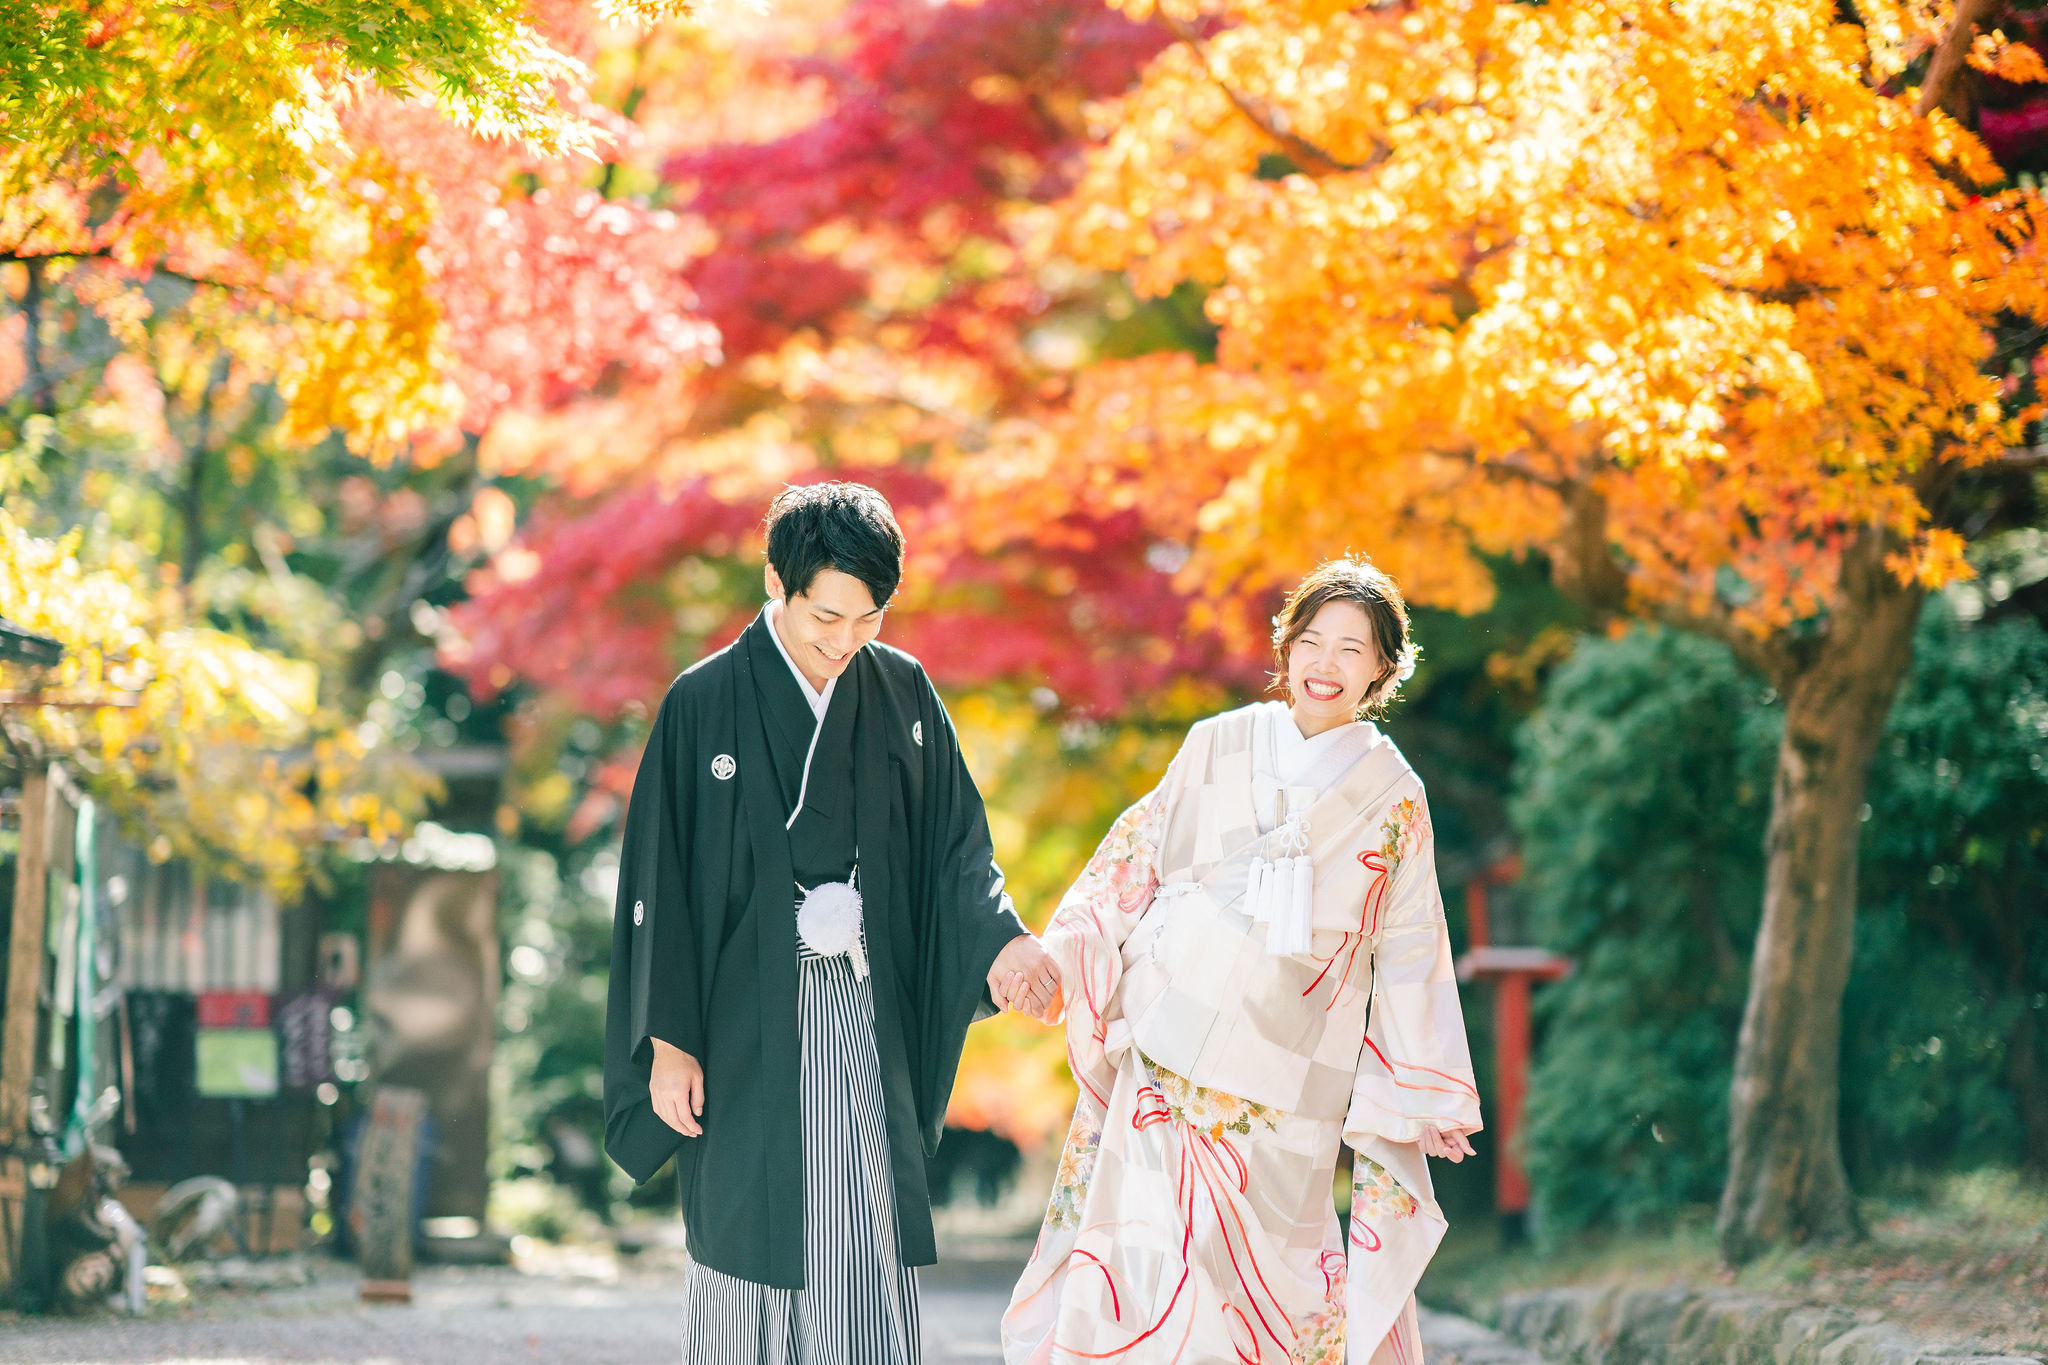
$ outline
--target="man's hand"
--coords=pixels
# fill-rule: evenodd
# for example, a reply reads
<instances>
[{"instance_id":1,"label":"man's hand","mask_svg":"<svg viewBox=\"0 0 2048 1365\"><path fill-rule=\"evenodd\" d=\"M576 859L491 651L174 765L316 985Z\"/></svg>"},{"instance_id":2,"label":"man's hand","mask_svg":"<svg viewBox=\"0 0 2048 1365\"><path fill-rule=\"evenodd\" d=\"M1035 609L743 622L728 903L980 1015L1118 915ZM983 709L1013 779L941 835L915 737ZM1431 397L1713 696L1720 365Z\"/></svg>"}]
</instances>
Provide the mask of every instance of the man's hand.
<instances>
[{"instance_id":1,"label":"man's hand","mask_svg":"<svg viewBox=\"0 0 2048 1365\"><path fill-rule=\"evenodd\" d=\"M658 1038L650 1038L654 1053L651 1067L650 1094L654 1111L668 1126L686 1136L701 1136L703 1130L698 1120L703 1113L704 1101L703 1071L698 1061L689 1054Z\"/></svg>"},{"instance_id":2,"label":"man's hand","mask_svg":"<svg viewBox=\"0 0 2048 1365\"><path fill-rule=\"evenodd\" d=\"M1461 1127L1442 1129L1425 1127L1419 1139L1419 1144L1424 1154L1458 1163L1466 1156L1477 1154L1465 1135L1468 1130Z\"/></svg>"},{"instance_id":3,"label":"man's hand","mask_svg":"<svg viewBox=\"0 0 2048 1365\"><path fill-rule=\"evenodd\" d=\"M1037 938L1027 933L1014 939L1004 947L990 968L987 981L992 998L1004 1009L1015 1009L1050 1025L1059 1018L1063 1007L1062 985L1058 965L1045 951Z\"/></svg>"}]
</instances>

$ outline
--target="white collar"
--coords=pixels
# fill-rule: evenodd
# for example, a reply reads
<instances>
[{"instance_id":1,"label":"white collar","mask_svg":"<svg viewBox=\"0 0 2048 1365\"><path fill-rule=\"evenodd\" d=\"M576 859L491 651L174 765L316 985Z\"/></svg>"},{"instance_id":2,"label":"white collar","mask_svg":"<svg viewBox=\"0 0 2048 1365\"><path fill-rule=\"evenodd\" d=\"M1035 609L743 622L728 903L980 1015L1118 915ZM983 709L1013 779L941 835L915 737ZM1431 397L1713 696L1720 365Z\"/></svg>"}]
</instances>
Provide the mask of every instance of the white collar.
<instances>
[{"instance_id":1,"label":"white collar","mask_svg":"<svg viewBox=\"0 0 2048 1365\"><path fill-rule=\"evenodd\" d=\"M1324 789L1340 778L1371 743L1372 723L1356 720L1326 729L1311 737L1304 737L1284 702L1270 701L1270 722L1275 770L1282 786L1311 785Z\"/></svg>"},{"instance_id":2,"label":"white collar","mask_svg":"<svg viewBox=\"0 0 2048 1365\"><path fill-rule=\"evenodd\" d=\"M763 615L776 648L795 678L814 716L814 723L822 722L836 687L837 677L829 679L822 691L815 689L794 661L780 635L776 623L784 605L781 600L771 599L763 609Z\"/></svg>"}]
</instances>

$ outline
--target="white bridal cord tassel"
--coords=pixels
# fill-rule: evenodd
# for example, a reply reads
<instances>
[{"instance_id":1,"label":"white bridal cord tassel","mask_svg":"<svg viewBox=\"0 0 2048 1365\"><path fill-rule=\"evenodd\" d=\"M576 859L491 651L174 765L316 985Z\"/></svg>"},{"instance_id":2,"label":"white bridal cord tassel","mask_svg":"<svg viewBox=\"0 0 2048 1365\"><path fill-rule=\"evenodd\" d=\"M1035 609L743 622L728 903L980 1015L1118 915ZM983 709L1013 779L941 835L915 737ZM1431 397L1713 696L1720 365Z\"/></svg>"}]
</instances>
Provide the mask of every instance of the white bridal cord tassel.
<instances>
[{"instance_id":1,"label":"white bridal cord tassel","mask_svg":"<svg viewBox=\"0 0 2048 1365\"><path fill-rule=\"evenodd\" d=\"M1254 923L1270 923L1271 918L1270 909L1265 899L1266 885L1275 867L1264 858L1255 856L1250 863L1247 876L1246 903L1250 917Z\"/></svg>"},{"instance_id":2,"label":"white bridal cord tassel","mask_svg":"<svg viewBox=\"0 0 2048 1365\"><path fill-rule=\"evenodd\" d=\"M1285 860L1276 879L1284 890L1274 898L1277 912L1268 930L1267 951L1275 955L1303 955L1312 950L1313 886L1312 860L1304 855Z\"/></svg>"},{"instance_id":3,"label":"white bridal cord tassel","mask_svg":"<svg viewBox=\"0 0 2048 1365\"><path fill-rule=\"evenodd\" d=\"M1261 881L1259 906L1253 918L1268 925L1267 950L1272 955L1301 955L1312 951L1313 873L1308 822L1305 814L1290 817L1279 832L1282 852L1288 854L1266 865Z\"/></svg>"}]
</instances>

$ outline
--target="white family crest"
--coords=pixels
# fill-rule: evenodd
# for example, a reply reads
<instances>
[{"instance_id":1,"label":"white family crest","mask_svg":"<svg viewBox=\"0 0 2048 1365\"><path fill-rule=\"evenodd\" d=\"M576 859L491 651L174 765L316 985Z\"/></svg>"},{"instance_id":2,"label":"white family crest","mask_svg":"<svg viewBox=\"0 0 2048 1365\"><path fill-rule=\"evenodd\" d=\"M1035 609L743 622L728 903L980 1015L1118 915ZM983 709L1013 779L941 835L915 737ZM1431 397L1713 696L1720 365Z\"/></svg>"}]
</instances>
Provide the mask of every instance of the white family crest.
<instances>
[{"instance_id":1,"label":"white family crest","mask_svg":"<svg viewBox=\"0 0 2048 1365\"><path fill-rule=\"evenodd\" d=\"M912 733L913 738L917 745L922 747L923 743L921 719L913 724Z\"/></svg>"},{"instance_id":2,"label":"white family crest","mask_svg":"<svg viewBox=\"0 0 2048 1365\"><path fill-rule=\"evenodd\" d=\"M710 770L715 779L722 781L731 779L736 771L736 765L732 755L721 753L712 760Z\"/></svg>"},{"instance_id":3,"label":"white family crest","mask_svg":"<svg viewBox=\"0 0 2048 1365\"><path fill-rule=\"evenodd\" d=\"M644 919L644 902L636 900L633 911L633 921L636 926L642 925Z\"/></svg>"}]
</instances>

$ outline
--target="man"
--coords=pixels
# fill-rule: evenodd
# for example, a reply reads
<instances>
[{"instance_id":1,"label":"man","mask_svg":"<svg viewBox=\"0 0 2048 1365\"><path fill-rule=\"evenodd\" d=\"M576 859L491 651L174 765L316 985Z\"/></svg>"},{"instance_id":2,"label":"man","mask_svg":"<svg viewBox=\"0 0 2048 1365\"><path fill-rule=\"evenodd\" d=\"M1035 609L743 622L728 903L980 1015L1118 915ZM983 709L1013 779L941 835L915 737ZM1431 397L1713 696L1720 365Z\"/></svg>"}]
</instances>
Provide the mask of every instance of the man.
<instances>
[{"instance_id":1,"label":"man","mask_svg":"<svg viewBox=\"0 0 2048 1365\"><path fill-rule=\"evenodd\" d=\"M605 1063L606 1150L639 1181L676 1156L687 1236L685 1360L713 1365L913 1365L919 1355L916 1267L936 1260L924 1164L936 1148L967 1025L1002 1004L1049 1017L1057 1010L1057 971L1016 917L994 859L982 803L961 758L950 719L919 663L875 640L903 568L902 536L887 502L871 488L845 483L785 489L768 512L767 608L739 639L672 683L647 743L627 814L614 931Z\"/></svg>"}]
</instances>

